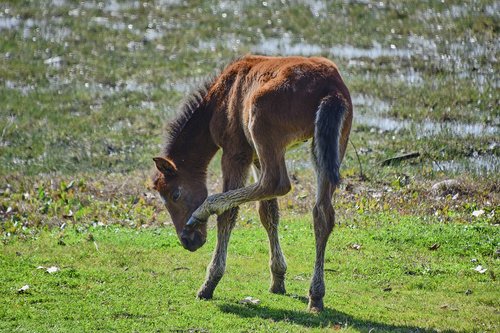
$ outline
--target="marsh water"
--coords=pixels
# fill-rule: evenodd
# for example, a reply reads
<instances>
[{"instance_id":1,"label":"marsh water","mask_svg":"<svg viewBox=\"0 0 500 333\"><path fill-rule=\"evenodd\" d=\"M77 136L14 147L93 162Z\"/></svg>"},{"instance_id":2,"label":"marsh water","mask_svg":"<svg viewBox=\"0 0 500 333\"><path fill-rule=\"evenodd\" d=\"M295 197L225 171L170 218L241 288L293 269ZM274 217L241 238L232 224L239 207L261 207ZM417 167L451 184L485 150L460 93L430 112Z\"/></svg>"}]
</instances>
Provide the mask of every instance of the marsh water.
<instances>
[{"instance_id":1,"label":"marsh water","mask_svg":"<svg viewBox=\"0 0 500 333\"><path fill-rule=\"evenodd\" d=\"M62 114L83 115L95 112L113 112L112 103L132 107L145 115L153 113L164 120L170 118L181 100L199 85L218 68L232 59L250 52L271 55L325 56L337 62L344 78L351 89L355 112L353 138L359 147L375 153L366 155L365 163L375 162L401 151L426 150L430 141L435 151L431 164L436 171L497 176L500 170L500 132L498 57L500 41L497 35L500 9L497 1L454 2L449 4L431 1L405 6L404 2L347 1L336 3L313 1L249 2L216 1L193 7L184 1L86 1L52 0L39 5L39 10L30 12L14 4L3 3L0 7L0 34L4 35L1 49L4 75L0 76L1 88L7 95L11 90L50 109L50 101L36 102L42 95L78 94L95 102L74 105ZM17 102L10 99L8 109L1 110L2 149L22 149L29 138L17 143L10 132L23 121ZM120 133L142 126L140 121L122 116L112 116L105 127ZM134 95L132 104L125 102L130 94ZM460 31L459 21L469 28ZM76 139L84 133L74 133Z\"/></svg>"}]
</instances>

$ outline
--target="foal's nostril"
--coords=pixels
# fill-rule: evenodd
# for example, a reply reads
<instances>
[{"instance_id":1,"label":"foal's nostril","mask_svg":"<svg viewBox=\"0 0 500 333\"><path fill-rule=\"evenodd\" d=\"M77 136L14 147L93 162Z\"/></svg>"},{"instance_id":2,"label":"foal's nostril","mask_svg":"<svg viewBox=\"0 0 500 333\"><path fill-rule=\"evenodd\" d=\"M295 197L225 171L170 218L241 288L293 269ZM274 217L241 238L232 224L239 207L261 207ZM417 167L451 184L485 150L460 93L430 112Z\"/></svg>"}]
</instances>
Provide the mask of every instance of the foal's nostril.
<instances>
[{"instance_id":1,"label":"foal's nostril","mask_svg":"<svg viewBox=\"0 0 500 333\"><path fill-rule=\"evenodd\" d=\"M189 239L185 236L181 236L181 242L184 248L187 248L188 247Z\"/></svg>"}]
</instances>

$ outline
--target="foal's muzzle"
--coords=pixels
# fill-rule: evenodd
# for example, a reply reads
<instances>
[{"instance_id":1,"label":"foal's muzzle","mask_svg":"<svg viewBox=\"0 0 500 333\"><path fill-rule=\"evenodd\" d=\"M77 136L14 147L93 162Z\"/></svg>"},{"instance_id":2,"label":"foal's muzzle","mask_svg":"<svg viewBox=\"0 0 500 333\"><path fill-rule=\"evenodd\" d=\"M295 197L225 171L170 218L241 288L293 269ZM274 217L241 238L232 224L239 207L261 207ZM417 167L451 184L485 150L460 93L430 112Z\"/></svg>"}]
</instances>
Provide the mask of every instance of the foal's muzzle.
<instances>
[{"instance_id":1,"label":"foal's muzzle","mask_svg":"<svg viewBox=\"0 0 500 333\"><path fill-rule=\"evenodd\" d=\"M180 240L183 247L188 250L192 252L196 251L199 248L204 245L205 241L206 243L206 238L202 235L200 231L196 230L189 230L184 229L181 234L180 236Z\"/></svg>"}]
</instances>

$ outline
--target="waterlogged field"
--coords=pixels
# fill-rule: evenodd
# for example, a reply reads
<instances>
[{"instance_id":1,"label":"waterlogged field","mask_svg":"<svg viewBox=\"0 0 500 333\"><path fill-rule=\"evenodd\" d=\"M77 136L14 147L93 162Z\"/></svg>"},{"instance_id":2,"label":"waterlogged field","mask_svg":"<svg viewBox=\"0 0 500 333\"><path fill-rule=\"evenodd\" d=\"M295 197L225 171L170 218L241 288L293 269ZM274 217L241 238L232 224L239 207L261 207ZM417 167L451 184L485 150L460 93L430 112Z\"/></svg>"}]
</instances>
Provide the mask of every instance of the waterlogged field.
<instances>
[{"instance_id":1,"label":"waterlogged field","mask_svg":"<svg viewBox=\"0 0 500 333\"><path fill-rule=\"evenodd\" d=\"M3 1L0 6L0 330L5 332L58 331L291 331L496 332L500 330L499 245L500 168L499 39L500 5L495 1L204 1ZM267 241L253 204L243 206L230 248L227 272L211 302L195 301L195 293L202 280L216 239L212 219L207 244L195 254L181 249L169 218L150 186L151 158L161 151L164 124L174 116L181 102L195 88L231 60L248 53L276 55L322 55L336 61L351 92L356 112L350 142L342 169L343 182L336 194L337 227L334 231L327 251L325 312L319 315L307 314L305 300L313 267L314 249L310 216L315 190L308 143L289 151L288 166L294 190L279 201L282 212L281 237L289 268L286 297L268 294ZM210 192L221 191L218 156L208 170ZM247 295L260 300L260 304L240 304ZM389 159L411 153L416 157L402 161Z\"/></svg>"}]
</instances>

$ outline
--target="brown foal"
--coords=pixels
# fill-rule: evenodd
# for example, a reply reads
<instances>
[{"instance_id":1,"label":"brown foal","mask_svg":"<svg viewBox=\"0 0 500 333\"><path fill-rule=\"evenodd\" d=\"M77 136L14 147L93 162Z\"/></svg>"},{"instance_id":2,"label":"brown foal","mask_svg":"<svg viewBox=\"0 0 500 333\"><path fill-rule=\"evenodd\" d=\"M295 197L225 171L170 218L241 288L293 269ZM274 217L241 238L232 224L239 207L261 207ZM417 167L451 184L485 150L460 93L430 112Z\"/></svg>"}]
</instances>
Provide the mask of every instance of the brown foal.
<instances>
[{"instance_id":1,"label":"brown foal","mask_svg":"<svg viewBox=\"0 0 500 333\"><path fill-rule=\"evenodd\" d=\"M211 297L225 270L228 242L237 217L238 206L249 201L259 201L259 216L270 240L270 268L272 279L270 291L274 293L285 293L285 275L287 267L280 245L278 235L279 212L276 198L290 192L291 186L285 165L285 152L289 145L312 138L312 157L317 175L317 194L313 214L316 249L315 269L309 292L309 310L322 311L325 291L323 266L327 241L334 225L335 214L332 205L332 195L339 182L339 168L345 152L353 115L350 95L334 63L324 58L284 57L273 57L248 55L230 64L220 74L191 97L176 120L171 124L163 156L154 158L158 172L154 176L154 186L159 192L171 216L183 247L193 252L206 242L206 223L210 215L217 214L217 243L204 283L198 293L198 297L207 299ZM207 197L206 175L208 164L218 149L222 149L223 192ZM252 164L260 172L256 184L244 186Z\"/></svg>"}]
</instances>

